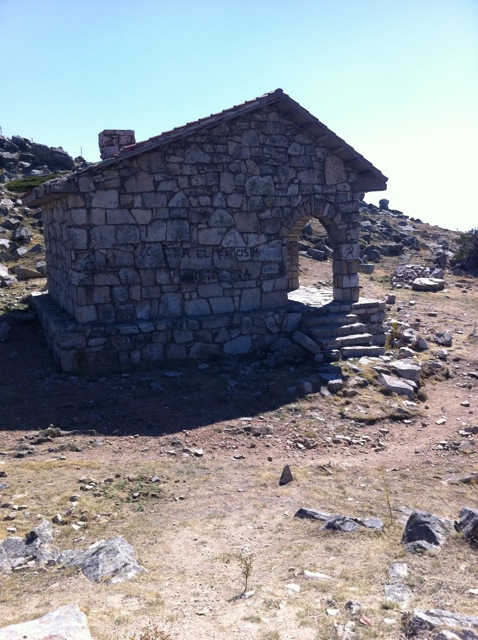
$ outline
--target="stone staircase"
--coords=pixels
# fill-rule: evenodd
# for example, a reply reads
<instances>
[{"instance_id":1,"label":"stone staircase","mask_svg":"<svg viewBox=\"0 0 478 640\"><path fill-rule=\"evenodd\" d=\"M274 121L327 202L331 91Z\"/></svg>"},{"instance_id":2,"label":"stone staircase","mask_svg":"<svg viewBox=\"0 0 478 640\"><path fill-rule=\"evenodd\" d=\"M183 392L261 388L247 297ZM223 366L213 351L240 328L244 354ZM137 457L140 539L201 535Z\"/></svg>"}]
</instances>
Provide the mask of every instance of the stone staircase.
<instances>
[{"instance_id":1,"label":"stone staircase","mask_svg":"<svg viewBox=\"0 0 478 640\"><path fill-rule=\"evenodd\" d=\"M355 358L364 356L377 357L384 354L385 350L383 347L385 340L383 325L385 306L384 301L362 299L355 303L348 303L338 302L323 296L305 300L303 296L297 300L290 296L290 304L303 314L299 330L318 345L326 360L332 361L340 359Z\"/></svg>"}]
</instances>

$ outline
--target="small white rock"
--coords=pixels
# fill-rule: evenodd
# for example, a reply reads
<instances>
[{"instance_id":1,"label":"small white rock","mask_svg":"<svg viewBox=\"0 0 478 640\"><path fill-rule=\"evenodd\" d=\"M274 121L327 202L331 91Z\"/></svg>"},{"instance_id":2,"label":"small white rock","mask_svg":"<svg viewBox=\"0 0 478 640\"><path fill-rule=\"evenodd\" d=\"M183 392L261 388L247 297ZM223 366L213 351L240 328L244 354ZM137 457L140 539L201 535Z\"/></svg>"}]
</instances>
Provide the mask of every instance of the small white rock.
<instances>
[{"instance_id":1,"label":"small white rock","mask_svg":"<svg viewBox=\"0 0 478 640\"><path fill-rule=\"evenodd\" d=\"M322 573L309 571L310 570L304 570L304 576L308 578L314 579L318 579L329 580L333 579L332 577Z\"/></svg>"}]
</instances>

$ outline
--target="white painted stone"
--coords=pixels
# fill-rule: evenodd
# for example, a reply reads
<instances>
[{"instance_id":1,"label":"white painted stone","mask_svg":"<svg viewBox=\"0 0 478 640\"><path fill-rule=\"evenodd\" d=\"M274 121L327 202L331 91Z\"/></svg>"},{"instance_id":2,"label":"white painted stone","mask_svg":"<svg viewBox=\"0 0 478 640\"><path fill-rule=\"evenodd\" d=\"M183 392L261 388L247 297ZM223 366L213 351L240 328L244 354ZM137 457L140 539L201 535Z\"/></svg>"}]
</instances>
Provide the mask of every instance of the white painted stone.
<instances>
[{"instance_id":1,"label":"white painted stone","mask_svg":"<svg viewBox=\"0 0 478 640\"><path fill-rule=\"evenodd\" d=\"M325 160L325 181L327 185L333 185L345 182L347 179L345 168L343 163L341 159L337 156L333 156L329 155Z\"/></svg>"}]
</instances>

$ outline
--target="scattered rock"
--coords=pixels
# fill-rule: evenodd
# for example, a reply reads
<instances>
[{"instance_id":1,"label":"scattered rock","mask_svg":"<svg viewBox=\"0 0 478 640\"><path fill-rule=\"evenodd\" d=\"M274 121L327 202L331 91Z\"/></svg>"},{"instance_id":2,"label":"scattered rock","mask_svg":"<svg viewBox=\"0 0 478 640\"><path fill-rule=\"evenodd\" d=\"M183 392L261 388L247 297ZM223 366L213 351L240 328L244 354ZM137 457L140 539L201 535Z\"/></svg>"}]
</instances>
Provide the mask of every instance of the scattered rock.
<instances>
[{"instance_id":1,"label":"scattered rock","mask_svg":"<svg viewBox=\"0 0 478 640\"><path fill-rule=\"evenodd\" d=\"M475 635L459 636L455 636L464 640L475 640L478 636L474 633L478 628L478 616L456 614L452 612L444 610L436 609L425 610L415 609L412 613L404 615L403 621L405 632L407 636L413 636L418 635L422 632L427 632L442 629L450 629L451 631L464 630L470 630ZM446 635L443 639L446 640Z\"/></svg>"},{"instance_id":2,"label":"scattered rock","mask_svg":"<svg viewBox=\"0 0 478 640\"><path fill-rule=\"evenodd\" d=\"M413 596L413 592L408 586L401 583L395 583L391 584L385 584L384 589L386 597L391 601L399 603L405 603L409 601Z\"/></svg>"},{"instance_id":3,"label":"scattered rock","mask_svg":"<svg viewBox=\"0 0 478 640\"><path fill-rule=\"evenodd\" d=\"M442 331L435 334L435 336L434 341L438 344L444 347L451 347L452 345L452 336L450 332L448 331Z\"/></svg>"},{"instance_id":4,"label":"scattered rock","mask_svg":"<svg viewBox=\"0 0 478 640\"><path fill-rule=\"evenodd\" d=\"M39 278L45 277L39 271L31 269L26 267L20 266L13 267L13 272L18 280L27 280Z\"/></svg>"},{"instance_id":5,"label":"scattered rock","mask_svg":"<svg viewBox=\"0 0 478 640\"><path fill-rule=\"evenodd\" d=\"M476 510L465 507L460 512L459 516L460 520L455 523L455 529L463 534L463 537L471 544L478 545L478 510Z\"/></svg>"},{"instance_id":6,"label":"scattered rock","mask_svg":"<svg viewBox=\"0 0 478 640\"><path fill-rule=\"evenodd\" d=\"M339 514L330 517L323 526L322 529L338 531L343 532L354 532L360 528L360 524L353 519Z\"/></svg>"},{"instance_id":7,"label":"scattered rock","mask_svg":"<svg viewBox=\"0 0 478 640\"><path fill-rule=\"evenodd\" d=\"M467 484L478 485L478 473L472 473L465 476L457 477L455 476L447 478L446 481L449 484L456 484L460 483ZM478 428L477 431L478 433Z\"/></svg>"},{"instance_id":8,"label":"scattered rock","mask_svg":"<svg viewBox=\"0 0 478 640\"><path fill-rule=\"evenodd\" d=\"M359 635L354 631L355 627L355 621L349 621L343 625L339 624L335 627L337 640L359 640ZM331 616L333 614L327 613Z\"/></svg>"},{"instance_id":9,"label":"scattered rock","mask_svg":"<svg viewBox=\"0 0 478 640\"><path fill-rule=\"evenodd\" d=\"M305 571L304 569L304 576L311 579L330 580L334 579L332 577L322 573L318 572L313 572L306 569Z\"/></svg>"},{"instance_id":10,"label":"scattered rock","mask_svg":"<svg viewBox=\"0 0 478 640\"><path fill-rule=\"evenodd\" d=\"M410 347L415 351L421 352L425 351L429 349L429 346L426 340L422 336L418 335L413 337L410 343Z\"/></svg>"},{"instance_id":11,"label":"scattered rock","mask_svg":"<svg viewBox=\"0 0 478 640\"><path fill-rule=\"evenodd\" d=\"M285 465L279 480L279 485L282 486L287 484L293 481L294 479L290 468L289 465Z\"/></svg>"},{"instance_id":12,"label":"scattered rock","mask_svg":"<svg viewBox=\"0 0 478 640\"><path fill-rule=\"evenodd\" d=\"M401 562L394 562L389 567L389 577L395 580L400 580L408 576L408 567L407 563Z\"/></svg>"},{"instance_id":13,"label":"scattered rock","mask_svg":"<svg viewBox=\"0 0 478 640\"><path fill-rule=\"evenodd\" d=\"M350 611L350 613L354 616L358 615L360 613L362 609L362 605L358 602L356 601L350 600L345 604L345 608Z\"/></svg>"}]
</instances>

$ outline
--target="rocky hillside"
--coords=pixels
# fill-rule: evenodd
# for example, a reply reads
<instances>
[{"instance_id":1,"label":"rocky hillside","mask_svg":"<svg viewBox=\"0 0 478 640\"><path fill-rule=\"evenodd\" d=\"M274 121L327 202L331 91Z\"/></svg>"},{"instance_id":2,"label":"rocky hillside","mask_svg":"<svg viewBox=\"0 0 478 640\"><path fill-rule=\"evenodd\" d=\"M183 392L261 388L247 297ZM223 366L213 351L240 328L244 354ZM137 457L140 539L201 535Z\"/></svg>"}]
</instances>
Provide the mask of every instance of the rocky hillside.
<instances>
[{"instance_id":1,"label":"rocky hillside","mask_svg":"<svg viewBox=\"0 0 478 640\"><path fill-rule=\"evenodd\" d=\"M23 193L44 181L87 165L82 157L73 158L60 147L56 148L33 142L19 136L14 136L10 139L0 135L0 313L19 307L24 307L30 293L43 287L45 283L46 269L42 229L42 215L40 209L32 209L22 206L21 197ZM6 325L3 324L3 334L0 328L0 340L6 336Z\"/></svg>"},{"instance_id":2,"label":"rocky hillside","mask_svg":"<svg viewBox=\"0 0 478 640\"><path fill-rule=\"evenodd\" d=\"M56 148L34 142L19 136L14 136L10 139L0 135L0 183L4 184L20 177L42 176L61 171L72 171L79 163L84 163L84 159L80 158L74 159L60 147Z\"/></svg>"}]
</instances>

